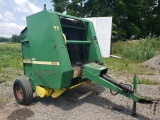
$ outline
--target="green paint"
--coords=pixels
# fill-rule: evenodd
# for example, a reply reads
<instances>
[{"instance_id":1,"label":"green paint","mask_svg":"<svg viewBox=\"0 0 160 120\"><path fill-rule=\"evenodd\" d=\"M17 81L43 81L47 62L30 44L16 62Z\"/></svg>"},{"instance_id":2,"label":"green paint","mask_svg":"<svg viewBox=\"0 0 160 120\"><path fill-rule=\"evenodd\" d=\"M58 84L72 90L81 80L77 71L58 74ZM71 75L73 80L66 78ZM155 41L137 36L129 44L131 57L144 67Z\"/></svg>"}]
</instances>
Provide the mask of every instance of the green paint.
<instances>
[{"instance_id":1,"label":"green paint","mask_svg":"<svg viewBox=\"0 0 160 120\"><path fill-rule=\"evenodd\" d=\"M137 92L137 77L138 76L134 75L133 80L133 88L134 92Z\"/></svg>"}]
</instances>

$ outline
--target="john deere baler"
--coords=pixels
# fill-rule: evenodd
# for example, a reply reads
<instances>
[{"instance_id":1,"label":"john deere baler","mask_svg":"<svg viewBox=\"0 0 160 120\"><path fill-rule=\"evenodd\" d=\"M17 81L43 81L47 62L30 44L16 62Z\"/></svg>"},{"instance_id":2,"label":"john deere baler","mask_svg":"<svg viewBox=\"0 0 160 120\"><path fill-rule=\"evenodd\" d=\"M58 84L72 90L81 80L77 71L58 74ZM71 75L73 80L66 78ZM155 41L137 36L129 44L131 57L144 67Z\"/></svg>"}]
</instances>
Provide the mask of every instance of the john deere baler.
<instances>
[{"instance_id":1,"label":"john deere baler","mask_svg":"<svg viewBox=\"0 0 160 120\"><path fill-rule=\"evenodd\" d=\"M135 102L146 103L151 103L154 101L151 99L145 98L139 95L128 85L117 82L107 75L107 68L103 65L103 61L99 47L94 27L92 22L84 19L62 14L61 13L49 11L45 9L40 12L27 17L27 26L21 33L22 54L23 58L24 73L28 80L21 78L16 79L13 86L14 94L16 99L19 104L29 104L31 101L33 96L33 92L35 92L41 97L50 96L56 98L69 88L73 88L83 83L87 82L92 81L105 87L111 90L111 93L115 95L114 91L127 97L131 99Z\"/></svg>"}]
</instances>

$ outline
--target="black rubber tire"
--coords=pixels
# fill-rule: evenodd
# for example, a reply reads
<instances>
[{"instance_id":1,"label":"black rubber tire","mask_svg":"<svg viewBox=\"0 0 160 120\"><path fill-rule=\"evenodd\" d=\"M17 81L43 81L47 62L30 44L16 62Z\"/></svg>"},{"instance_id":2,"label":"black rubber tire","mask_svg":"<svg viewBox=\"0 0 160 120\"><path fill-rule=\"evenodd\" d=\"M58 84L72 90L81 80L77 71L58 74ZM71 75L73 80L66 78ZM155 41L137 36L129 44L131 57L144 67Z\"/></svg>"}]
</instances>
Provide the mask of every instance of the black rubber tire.
<instances>
[{"instance_id":1,"label":"black rubber tire","mask_svg":"<svg viewBox=\"0 0 160 120\"><path fill-rule=\"evenodd\" d=\"M26 105L30 104L33 98L33 93L31 85L29 81L30 80L28 80L24 78L17 78L14 82L13 87L13 91L15 98L18 103L22 105ZM20 91L17 90L18 88L19 90Z\"/></svg>"}]
</instances>

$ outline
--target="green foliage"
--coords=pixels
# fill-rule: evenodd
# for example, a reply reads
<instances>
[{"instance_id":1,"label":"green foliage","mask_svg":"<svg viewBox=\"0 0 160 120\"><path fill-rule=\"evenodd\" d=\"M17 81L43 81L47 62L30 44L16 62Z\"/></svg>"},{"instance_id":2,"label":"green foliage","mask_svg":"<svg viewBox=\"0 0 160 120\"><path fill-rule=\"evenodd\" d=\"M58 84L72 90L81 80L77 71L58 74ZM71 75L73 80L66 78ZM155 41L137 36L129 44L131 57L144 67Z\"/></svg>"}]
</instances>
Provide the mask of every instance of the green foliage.
<instances>
[{"instance_id":1,"label":"green foliage","mask_svg":"<svg viewBox=\"0 0 160 120\"><path fill-rule=\"evenodd\" d=\"M138 80L138 84L153 85L157 85L158 83L158 82L154 80L150 80L145 78Z\"/></svg>"},{"instance_id":2,"label":"green foliage","mask_svg":"<svg viewBox=\"0 0 160 120\"><path fill-rule=\"evenodd\" d=\"M8 97L4 97L0 100L5 103L6 102L10 99L6 98Z\"/></svg>"},{"instance_id":3,"label":"green foliage","mask_svg":"<svg viewBox=\"0 0 160 120\"><path fill-rule=\"evenodd\" d=\"M19 35L17 35L13 34L11 38L0 37L0 42L20 42L21 38Z\"/></svg>"},{"instance_id":4,"label":"green foliage","mask_svg":"<svg viewBox=\"0 0 160 120\"><path fill-rule=\"evenodd\" d=\"M19 44L0 44L0 67L1 69L7 67L12 67L17 69L21 69L22 67L20 60L21 60L21 49Z\"/></svg>"},{"instance_id":5,"label":"green foliage","mask_svg":"<svg viewBox=\"0 0 160 120\"><path fill-rule=\"evenodd\" d=\"M160 51L160 43L159 38L153 38L149 37L145 40L135 41L119 42L113 44L112 50L112 54L116 54L126 58L130 58L128 59L139 62L142 62L151 58L158 53L156 52L159 51Z\"/></svg>"},{"instance_id":6,"label":"green foliage","mask_svg":"<svg viewBox=\"0 0 160 120\"><path fill-rule=\"evenodd\" d=\"M20 36L13 34L11 38L11 41L9 42L20 42L21 38Z\"/></svg>"},{"instance_id":7,"label":"green foliage","mask_svg":"<svg viewBox=\"0 0 160 120\"><path fill-rule=\"evenodd\" d=\"M140 67L142 66L139 66L137 62L134 61L129 59L130 58L123 58L119 59L115 58L108 58L110 59L106 58L108 59L104 59L104 62L107 67L111 70L117 71L116 72L116 74L120 74L120 75L128 73L128 72L134 74L142 74L143 68Z\"/></svg>"},{"instance_id":8,"label":"green foliage","mask_svg":"<svg viewBox=\"0 0 160 120\"><path fill-rule=\"evenodd\" d=\"M1 37L0 38L0 42L9 42L9 38Z\"/></svg>"},{"instance_id":9,"label":"green foliage","mask_svg":"<svg viewBox=\"0 0 160 120\"><path fill-rule=\"evenodd\" d=\"M0 84L7 81L4 80L0 80Z\"/></svg>"},{"instance_id":10,"label":"green foliage","mask_svg":"<svg viewBox=\"0 0 160 120\"><path fill-rule=\"evenodd\" d=\"M22 64L21 49L20 44L12 44L4 43L0 43L0 84L3 83L5 85L9 85L12 83L9 81L12 81L19 76L22 75Z\"/></svg>"},{"instance_id":11,"label":"green foliage","mask_svg":"<svg viewBox=\"0 0 160 120\"><path fill-rule=\"evenodd\" d=\"M151 70L143 67L144 66L139 65L139 63L140 63L147 60L155 55L159 53L160 49L160 38L153 38L149 37L145 40L125 41L120 41L113 43L112 42L112 47L111 54L120 56L121 58L122 59L112 58L108 59L104 59L104 64L105 62L106 66L112 70L113 70L118 74L123 74L127 73L134 74L139 74L154 75L154 71Z\"/></svg>"},{"instance_id":12,"label":"green foliage","mask_svg":"<svg viewBox=\"0 0 160 120\"><path fill-rule=\"evenodd\" d=\"M62 12L66 11L66 8L69 3L69 1L67 0L53 0L50 2L54 4L52 6L54 7L54 11L64 13Z\"/></svg>"},{"instance_id":13,"label":"green foliage","mask_svg":"<svg viewBox=\"0 0 160 120\"><path fill-rule=\"evenodd\" d=\"M158 0L158 4L156 8L154 9L154 13L153 15L152 13L153 17L154 22L153 20L154 24L152 24L153 29L153 33L156 33L153 35L158 36L160 35L160 0Z\"/></svg>"},{"instance_id":14,"label":"green foliage","mask_svg":"<svg viewBox=\"0 0 160 120\"><path fill-rule=\"evenodd\" d=\"M68 14L79 17L85 17L86 15L86 13L84 7L84 2L85 4L86 0L72 0L72 3L68 4L67 8L66 11L67 9L67 14Z\"/></svg>"}]
</instances>

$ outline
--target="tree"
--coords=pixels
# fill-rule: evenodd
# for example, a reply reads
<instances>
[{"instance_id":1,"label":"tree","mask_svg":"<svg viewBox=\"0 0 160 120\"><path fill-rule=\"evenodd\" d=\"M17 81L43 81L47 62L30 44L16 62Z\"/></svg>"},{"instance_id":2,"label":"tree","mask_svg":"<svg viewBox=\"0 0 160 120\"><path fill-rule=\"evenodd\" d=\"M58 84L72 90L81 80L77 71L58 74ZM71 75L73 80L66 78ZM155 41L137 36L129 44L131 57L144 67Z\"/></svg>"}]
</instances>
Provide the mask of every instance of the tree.
<instances>
[{"instance_id":1,"label":"tree","mask_svg":"<svg viewBox=\"0 0 160 120\"><path fill-rule=\"evenodd\" d=\"M9 38L1 37L0 38L0 42L8 42L9 40Z\"/></svg>"},{"instance_id":2,"label":"tree","mask_svg":"<svg viewBox=\"0 0 160 120\"><path fill-rule=\"evenodd\" d=\"M155 36L160 36L160 0L158 0L157 4L154 10L153 19L154 17L154 22L153 31Z\"/></svg>"},{"instance_id":3,"label":"tree","mask_svg":"<svg viewBox=\"0 0 160 120\"><path fill-rule=\"evenodd\" d=\"M141 6L141 10L140 8L141 13L141 17L140 21L141 25L140 28L142 32L141 34L146 37L149 35L153 36L154 34L154 30L153 30L154 28L153 27L155 23L154 22L155 17L154 16L154 11L156 7L157 1L158 0L145 0L140 4Z\"/></svg>"},{"instance_id":4,"label":"tree","mask_svg":"<svg viewBox=\"0 0 160 120\"><path fill-rule=\"evenodd\" d=\"M63 13L64 12L66 11L66 7L68 6L69 2L69 0L53 0L50 2L54 4L52 6L54 7L54 11Z\"/></svg>"},{"instance_id":5,"label":"tree","mask_svg":"<svg viewBox=\"0 0 160 120\"><path fill-rule=\"evenodd\" d=\"M20 36L13 34L11 38L11 42L20 42L21 38Z\"/></svg>"}]
</instances>

